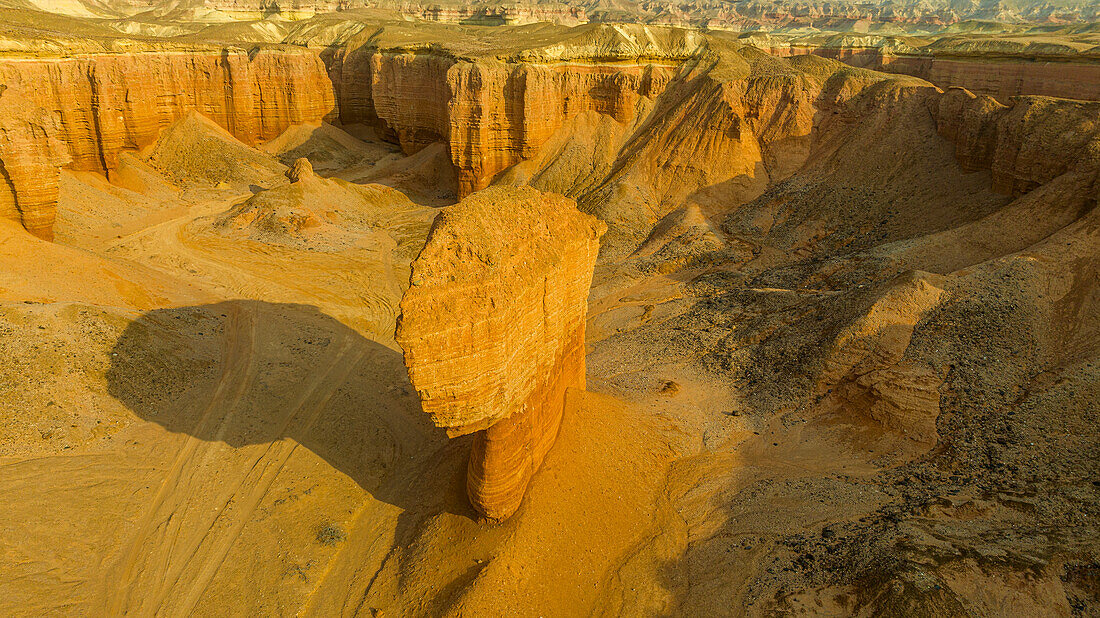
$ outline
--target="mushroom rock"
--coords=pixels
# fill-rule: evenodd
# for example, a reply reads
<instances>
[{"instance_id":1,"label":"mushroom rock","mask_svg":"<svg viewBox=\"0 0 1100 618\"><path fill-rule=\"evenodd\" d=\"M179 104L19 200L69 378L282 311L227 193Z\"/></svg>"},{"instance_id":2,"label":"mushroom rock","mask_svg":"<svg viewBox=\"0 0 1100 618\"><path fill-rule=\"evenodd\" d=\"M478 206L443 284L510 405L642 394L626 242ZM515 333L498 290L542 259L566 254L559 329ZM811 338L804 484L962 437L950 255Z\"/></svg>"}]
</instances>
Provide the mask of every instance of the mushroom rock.
<instances>
[{"instance_id":1,"label":"mushroom rock","mask_svg":"<svg viewBox=\"0 0 1100 618\"><path fill-rule=\"evenodd\" d=\"M517 510L530 479L555 441L564 411L566 389L585 387L585 324L587 300L601 236L607 227L594 217L580 212L569 198L524 187L494 187L474 194L442 212L436 219L423 249L412 267L411 286L402 299L396 339L404 351L405 364L425 412L452 436L477 433L468 466L467 492L472 505L490 521L504 520Z\"/></svg>"}]
</instances>

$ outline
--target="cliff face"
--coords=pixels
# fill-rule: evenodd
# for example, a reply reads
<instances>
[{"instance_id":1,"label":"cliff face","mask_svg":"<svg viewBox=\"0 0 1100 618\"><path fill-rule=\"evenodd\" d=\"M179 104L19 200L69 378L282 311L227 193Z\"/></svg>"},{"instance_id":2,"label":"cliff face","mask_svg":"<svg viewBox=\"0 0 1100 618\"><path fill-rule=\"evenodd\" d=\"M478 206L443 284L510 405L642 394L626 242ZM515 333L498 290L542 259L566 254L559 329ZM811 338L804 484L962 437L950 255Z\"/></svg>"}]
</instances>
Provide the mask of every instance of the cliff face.
<instances>
[{"instance_id":1,"label":"cliff face","mask_svg":"<svg viewBox=\"0 0 1100 618\"><path fill-rule=\"evenodd\" d=\"M459 61L447 56L432 54L394 53L361 49L338 52L330 70L340 102L341 121L376 123L410 155L434 142L448 141L462 197L487 186L497 173L533 155L568 119L588 111L606 114L623 124L634 119L638 98L654 98L662 92L675 72L674 63L595 64L591 63L532 64L516 62Z\"/></svg>"},{"instance_id":2,"label":"cliff face","mask_svg":"<svg viewBox=\"0 0 1100 618\"><path fill-rule=\"evenodd\" d=\"M1017 95L1033 95L1090 100L1100 100L1100 62L1083 57L1051 58L990 54L984 58L978 53L954 56L943 53L903 53L888 48L798 45L768 46L768 52L781 57L809 54L838 60L853 66L891 73L909 75L926 80L942 88L961 87L978 94L992 96L1004 102Z\"/></svg>"},{"instance_id":3,"label":"cliff face","mask_svg":"<svg viewBox=\"0 0 1100 618\"><path fill-rule=\"evenodd\" d=\"M384 134L397 141L407 154L412 154L433 143L447 140L449 136L448 109L452 96L447 89L447 75L454 63L450 58L429 54L373 54L370 59L370 76L356 75L353 80L363 79L370 83L373 111L380 122Z\"/></svg>"},{"instance_id":4,"label":"cliff face","mask_svg":"<svg viewBox=\"0 0 1100 618\"><path fill-rule=\"evenodd\" d=\"M525 64L491 65L462 62L448 71L448 88L452 98L450 109L450 132L452 159L459 173L460 192L464 195L485 188L498 173L520 161L530 158L568 119L589 111L609 116L617 122L627 124L634 119L639 98L653 99L664 90L673 74L673 67L652 64L638 65L548 65Z\"/></svg>"},{"instance_id":5,"label":"cliff face","mask_svg":"<svg viewBox=\"0 0 1100 618\"><path fill-rule=\"evenodd\" d=\"M372 48L352 46L337 49L329 61L329 73L339 104L339 118L344 124L363 123L380 127L383 136L399 143L406 154L412 154L435 142L447 141L449 134L449 104L451 95L447 87L447 74L456 62L446 55L382 52Z\"/></svg>"},{"instance_id":6,"label":"cliff face","mask_svg":"<svg viewBox=\"0 0 1100 618\"><path fill-rule=\"evenodd\" d=\"M249 145L275 137L292 124L334 118L336 101L322 61L313 53L269 50L250 55L239 49L216 52L163 51L132 54L102 54L71 58L9 58L0 60L0 82L6 89L0 113L0 158L3 162L6 191L0 201L0 216L20 221L26 229L43 238L50 239L56 210L59 166L68 164L72 169L105 172L116 168L120 151L139 149L152 143L163 128L192 111L198 111Z\"/></svg>"},{"instance_id":7,"label":"cliff face","mask_svg":"<svg viewBox=\"0 0 1100 618\"><path fill-rule=\"evenodd\" d=\"M507 518L518 508L528 482L557 436L567 387L585 388L585 321L588 294L603 224L578 211L569 199L524 188L493 188L468 198L439 214L413 268L411 286L402 300L396 339L403 348L410 377L432 422L455 435L478 432L469 463L467 489L472 504L485 517L496 520Z\"/></svg>"},{"instance_id":8,"label":"cliff face","mask_svg":"<svg viewBox=\"0 0 1100 618\"><path fill-rule=\"evenodd\" d=\"M553 48L516 52L507 62L487 57L466 57L427 48L416 51L385 51L368 44L372 37L337 48L325 61L309 50L263 49L251 55L239 50L98 54L72 58L0 59L0 81L51 116L74 169L104 171L115 168L119 151L147 147L163 128L194 109L249 145L272 138L292 124L326 119L373 125L410 155L433 143L445 142L458 177L460 198L487 186L503 171L528 160L529 185L570 195L618 229L648 229L654 221L689 200L707 211L713 186L748 200L799 167L806 155L824 81L837 68L807 56L783 65L751 49L708 55L697 36L626 45L605 28L565 51ZM1010 109L990 99L966 104L958 94L947 94L938 114L942 134L960 145L960 158L968 169L992 169L999 190L1013 194L1047 180L1053 169L1035 169L1026 143L1013 152L1010 131L997 129L995 120ZM565 129L597 132L594 147L608 151L583 164L593 177L579 184L579 162L543 149ZM1011 108L1026 123L1041 123L1042 100L1029 98ZM50 212L50 190L32 189L21 212ZM32 213L30 226L46 235L53 215ZM1058 156L1043 160L1042 166L1066 167ZM856 64L872 62L863 56L837 56ZM1072 153L1079 146L1069 134L1061 138ZM918 73L930 70L924 63L909 68ZM993 142L1004 143L993 161ZM1080 124L1093 109L1081 108ZM53 130L32 131L35 140Z\"/></svg>"},{"instance_id":9,"label":"cliff face","mask_svg":"<svg viewBox=\"0 0 1100 618\"><path fill-rule=\"evenodd\" d=\"M935 58L926 62L927 72L923 73L897 70L916 62L902 58L893 58L884 63L882 70L890 72L902 72L912 74L927 80L943 88L954 86L962 87L977 93L993 96L1002 101L1006 101L1011 97L1024 94L1090 100L1100 100L1100 62L1085 63L1063 62L1001 62L970 59Z\"/></svg>"},{"instance_id":10,"label":"cliff face","mask_svg":"<svg viewBox=\"0 0 1100 618\"><path fill-rule=\"evenodd\" d=\"M962 167L968 171L989 170L992 176L993 189L1016 197L1036 188L1067 172L1076 171L1095 177L1100 165L1100 128L1096 125L1100 114L1100 102L1067 101L1038 97L1020 97L1010 106L1001 105L989 97L975 95L963 89L951 89L939 98L934 111L940 133L955 144L957 157Z\"/></svg>"},{"instance_id":11,"label":"cliff face","mask_svg":"<svg viewBox=\"0 0 1100 618\"><path fill-rule=\"evenodd\" d=\"M0 186L0 217L20 222L31 233L48 240L52 240L58 193L60 166L68 161L64 142L59 139L56 123L48 113L11 90L0 89Z\"/></svg>"},{"instance_id":12,"label":"cliff face","mask_svg":"<svg viewBox=\"0 0 1100 618\"><path fill-rule=\"evenodd\" d=\"M142 148L153 142L162 129L194 109L249 145L276 137L291 124L327 120L376 125L410 155L435 142L447 142L459 177L460 196L486 187L497 173L533 155L568 119L587 112L604 114L623 124L633 120L641 99L651 100L662 92L675 72L675 63L569 63L545 64L458 61L446 54L381 52L369 48L338 49L326 68L317 55L307 51L263 50L251 56L242 51L200 52L146 52L135 54L100 54L74 58L15 58L0 61L0 82L25 95L55 119L58 137L66 144L72 169L104 172L116 167L119 152Z\"/></svg>"},{"instance_id":13,"label":"cliff face","mask_svg":"<svg viewBox=\"0 0 1100 618\"><path fill-rule=\"evenodd\" d=\"M293 123L311 122L334 117L335 99L323 64L315 54L305 51L262 50L251 56L243 50L223 50L219 52L151 52L135 54L106 54L72 58L0 59L0 81L25 96L56 118L61 137L68 145L72 169L102 171L116 167L118 153L125 149L139 149L153 142L160 130L193 109L200 112L249 145L275 137Z\"/></svg>"},{"instance_id":14,"label":"cliff face","mask_svg":"<svg viewBox=\"0 0 1100 618\"><path fill-rule=\"evenodd\" d=\"M663 94L647 102L640 99L635 122L618 122L606 115L586 114L557 131L542 148L500 177L498 183L527 184L543 190L563 193L577 200L583 210L599 217L611 227L601 246L605 255L626 255L639 248L659 220L680 207L692 207L707 217L756 198L770 185L780 182L801 167L810 151L817 123L830 114L823 109L823 89L835 64L807 57L793 62L779 61L756 51L745 55L709 56L684 64L664 88ZM863 88L865 83L840 84L832 79L829 87L838 90ZM883 79L870 73L865 81Z\"/></svg>"}]
</instances>

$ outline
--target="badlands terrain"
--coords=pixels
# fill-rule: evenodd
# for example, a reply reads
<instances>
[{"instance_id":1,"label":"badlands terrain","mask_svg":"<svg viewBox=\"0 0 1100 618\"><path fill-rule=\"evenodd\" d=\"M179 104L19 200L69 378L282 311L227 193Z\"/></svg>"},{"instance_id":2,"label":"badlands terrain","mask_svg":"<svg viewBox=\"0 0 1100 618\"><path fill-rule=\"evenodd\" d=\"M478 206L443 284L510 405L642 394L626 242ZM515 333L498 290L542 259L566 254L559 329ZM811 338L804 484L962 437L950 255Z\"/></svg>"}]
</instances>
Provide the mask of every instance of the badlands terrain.
<instances>
[{"instance_id":1,"label":"badlands terrain","mask_svg":"<svg viewBox=\"0 0 1100 618\"><path fill-rule=\"evenodd\" d=\"M1100 37L1093 3L656 3L463 5L5 0L0 10L0 521L0 614L7 616L420 616L729 615L1100 616Z\"/></svg>"}]
</instances>

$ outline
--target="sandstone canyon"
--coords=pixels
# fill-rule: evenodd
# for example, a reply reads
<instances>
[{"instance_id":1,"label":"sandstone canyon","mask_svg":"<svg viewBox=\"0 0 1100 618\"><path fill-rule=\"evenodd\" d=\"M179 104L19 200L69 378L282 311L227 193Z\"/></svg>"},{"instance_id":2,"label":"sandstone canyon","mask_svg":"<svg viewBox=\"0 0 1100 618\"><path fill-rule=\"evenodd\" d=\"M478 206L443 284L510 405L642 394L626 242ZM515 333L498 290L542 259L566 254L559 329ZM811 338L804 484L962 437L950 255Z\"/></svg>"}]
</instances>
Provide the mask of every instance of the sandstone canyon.
<instances>
[{"instance_id":1,"label":"sandstone canyon","mask_svg":"<svg viewBox=\"0 0 1100 618\"><path fill-rule=\"evenodd\" d=\"M31 1L0 5L0 508L0 613L7 615L377 615L1088 616L1100 611L1100 432L1100 38L1095 2L576 2L463 2Z\"/></svg>"}]
</instances>

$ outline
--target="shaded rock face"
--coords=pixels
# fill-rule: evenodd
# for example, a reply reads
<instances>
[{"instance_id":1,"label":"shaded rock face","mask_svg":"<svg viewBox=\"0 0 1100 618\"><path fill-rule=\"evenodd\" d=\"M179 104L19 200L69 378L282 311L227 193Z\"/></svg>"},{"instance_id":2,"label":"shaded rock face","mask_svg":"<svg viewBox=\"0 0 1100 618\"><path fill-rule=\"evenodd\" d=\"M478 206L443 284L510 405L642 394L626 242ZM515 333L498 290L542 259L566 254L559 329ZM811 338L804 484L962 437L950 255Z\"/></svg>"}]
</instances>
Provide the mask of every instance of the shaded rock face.
<instances>
[{"instance_id":1,"label":"shaded rock face","mask_svg":"<svg viewBox=\"0 0 1100 618\"><path fill-rule=\"evenodd\" d=\"M18 221L30 232L43 239L52 240L58 198L60 166L68 162L64 141L59 140L57 127L51 115L10 90L0 88L0 217Z\"/></svg>"},{"instance_id":2,"label":"shaded rock face","mask_svg":"<svg viewBox=\"0 0 1100 618\"><path fill-rule=\"evenodd\" d=\"M527 484L555 440L563 412L566 388L585 388L585 319L589 289L604 224L578 211L570 199L525 188L490 188L466 199L437 216L425 246L413 266L411 286L400 303L402 312L396 335L423 408L437 426L446 427L452 436L478 432L469 463L467 487L471 502L480 513L492 520L506 519L518 508Z\"/></svg>"},{"instance_id":3,"label":"shaded rock face","mask_svg":"<svg viewBox=\"0 0 1100 618\"><path fill-rule=\"evenodd\" d=\"M121 150L142 148L153 142L162 129L195 109L249 145L276 137L291 124L317 121L335 116L335 99L322 61L310 51L262 50L251 56L243 50L230 50L156 53L105 54L76 58L13 59L0 61L0 82L21 93L56 119L62 140L68 145L72 169L104 172L115 168Z\"/></svg>"},{"instance_id":4,"label":"shaded rock face","mask_svg":"<svg viewBox=\"0 0 1100 618\"><path fill-rule=\"evenodd\" d=\"M1097 120L1100 116L1100 102L1059 100L1042 97L1019 97L1009 106L1004 106L987 96L979 96L962 89L951 89L940 98L934 111L940 133L955 144L957 157L961 166L968 171L990 170L994 190L1015 196L1029 192L1065 173L1073 171L1094 176L1100 165L1100 141L1097 136Z\"/></svg>"}]
</instances>

